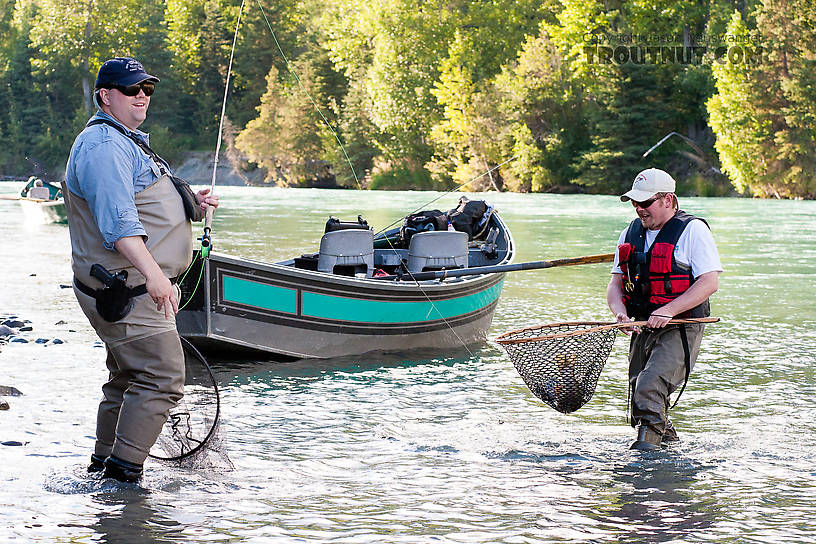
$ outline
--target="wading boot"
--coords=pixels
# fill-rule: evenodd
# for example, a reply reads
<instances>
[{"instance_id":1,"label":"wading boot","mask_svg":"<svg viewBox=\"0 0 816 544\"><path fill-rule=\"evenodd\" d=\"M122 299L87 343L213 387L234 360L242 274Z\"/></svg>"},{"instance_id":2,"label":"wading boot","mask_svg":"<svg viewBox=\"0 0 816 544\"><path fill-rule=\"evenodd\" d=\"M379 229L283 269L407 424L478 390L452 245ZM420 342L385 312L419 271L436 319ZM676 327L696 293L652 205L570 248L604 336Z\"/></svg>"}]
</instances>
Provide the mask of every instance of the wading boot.
<instances>
[{"instance_id":1,"label":"wading boot","mask_svg":"<svg viewBox=\"0 0 816 544\"><path fill-rule=\"evenodd\" d=\"M677 433L671 421L669 419L666 424L665 430L661 440L663 444L675 442L679 442L679 438Z\"/></svg>"},{"instance_id":2,"label":"wading boot","mask_svg":"<svg viewBox=\"0 0 816 544\"><path fill-rule=\"evenodd\" d=\"M141 478L143 470L142 465L132 463L110 456L104 462L105 468L103 478L113 478L119 481L132 483L137 481Z\"/></svg>"},{"instance_id":3,"label":"wading boot","mask_svg":"<svg viewBox=\"0 0 816 544\"><path fill-rule=\"evenodd\" d=\"M105 458L96 454L91 454L91 462L87 469L87 473L97 473L102 472L105 468L104 462Z\"/></svg>"},{"instance_id":4,"label":"wading boot","mask_svg":"<svg viewBox=\"0 0 816 544\"><path fill-rule=\"evenodd\" d=\"M648 425L643 424L638 427L638 435L636 441L631 444L630 449L645 451L655 450L660 449L661 439L662 437Z\"/></svg>"}]
</instances>

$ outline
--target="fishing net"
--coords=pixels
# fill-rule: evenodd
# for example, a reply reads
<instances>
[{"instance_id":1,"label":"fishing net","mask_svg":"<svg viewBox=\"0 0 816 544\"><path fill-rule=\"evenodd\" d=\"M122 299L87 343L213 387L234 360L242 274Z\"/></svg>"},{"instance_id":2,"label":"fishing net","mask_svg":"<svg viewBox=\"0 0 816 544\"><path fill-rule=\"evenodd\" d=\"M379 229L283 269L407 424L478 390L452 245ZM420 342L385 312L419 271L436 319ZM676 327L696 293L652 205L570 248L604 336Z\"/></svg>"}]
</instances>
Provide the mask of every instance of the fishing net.
<instances>
[{"instance_id":1,"label":"fishing net","mask_svg":"<svg viewBox=\"0 0 816 544\"><path fill-rule=\"evenodd\" d=\"M176 407L171 410L167 421L150 453L150 457L164 461L175 461L191 468L219 466L232 469L232 464L226 456L219 431L220 406L220 395L216 379L209 365L199 351L187 339L181 338L185 359L185 376L184 395Z\"/></svg>"},{"instance_id":2,"label":"fishing net","mask_svg":"<svg viewBox=\"0 0 816 544\"><path fill-rule=\"evenodd\" d=\"M647 327L647 320L617 323L591 322L565 322L519 329L502 334L496 340L507 352L515 367L532 393L559 412L568 413L576 411L589 401L594 393L598 379L613 346L618 329ZM720 318L705 317L701 318L673 319L667 325L714 323Z\"/></svg>"},{"instance_id":3,"label":"fishing net","mask_svg":"<svg viewBox=\"0 0 816 544\"><path fill-rule=\"evenodd\" d=\"M556 410L565 414L576 411L589 401L594 393L598 379L613 346L618 327L598 322L566 322L525 328L501 334L496 340L507 352L513 364L532 393Z\"/></svg>"}]
</instances>

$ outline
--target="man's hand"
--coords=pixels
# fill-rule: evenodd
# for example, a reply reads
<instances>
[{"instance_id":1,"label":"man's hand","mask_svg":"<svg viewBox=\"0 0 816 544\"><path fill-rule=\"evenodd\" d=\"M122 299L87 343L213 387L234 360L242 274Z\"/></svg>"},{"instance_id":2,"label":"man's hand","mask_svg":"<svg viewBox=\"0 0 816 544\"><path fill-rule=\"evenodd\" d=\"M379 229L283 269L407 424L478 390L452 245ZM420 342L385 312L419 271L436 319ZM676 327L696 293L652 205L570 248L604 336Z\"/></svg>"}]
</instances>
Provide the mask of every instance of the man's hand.
<instances>
[{"instance_id":1,"label":"man's hand","mask_svg":"<svg viewBox=\"0 0 816 544\"><path fill-rule=\"evenodd\" d=\"M662 328L669 324L673 316L666 314L663 308L657 310L649 316L648 321L648 328Z\"/></svg>"},{"instance_id":2,"label":"man's hand","mask_svg":"<svg viewBox=\"0 0 816 544\"><path fill-rule=\"evenodd\" d=\"M208 207L217 208L219 205L219 198L216 194L209 195L210 191L209 187L201 190L196 193L196 199L202 209L206 211Z\"/></svg>"},{"instance_id":3,"label":"man's hand","mask_svg":"<svg viewBox=\"0 0 816 544\"><path fill-rule=\"evenodd\" d=\"M178 313L178 300L176 296L176 292L168 278L164 274L146 247L143 238L139 236L122 237L114 243L114 248L139 270L146 279L146 290L156 304L158 311L164 310L165 317L169 320L173 314Z\"/></svg>"},{"instance_id":4,"label":"man's hand","mask_svg":"<svg viewBox=\"0 0 816 544\"><path fill-rule=\"evenodd\" d=\"M684 292L674 300L658 308L652 313L648 319L648 327L653 328L661 328L666 326L672 318L700 304L709 298L718 288L718 281L719 271L713 271L698 276L693 284Z\"/></svg>"},{"instance_id":5,"label":"man's hand","mask_svg":"<svg viewBox=\"0 0 816 544\"><path fill-rule=\"evenodd\" d=\"M623 312L615 313L615 316L617 323L623 323L630 322L633 320L627 314ZM639 327L621 327L620 329L625 335L630 336L634 332L639 332Z\"/></svg>"},{"instance_id":6,"label":"man's hand","mask_svg":"<svg viewBox=\"0 0 816 544\"><path fill-rule=\"evenodd\" d=\"M157 306L157 311L164 309L165 319L171 319L171 309L174 316L178 311L178 300L176 296L176 291L167 277L159 270L159 274L154 274L146 278L146 284L147 292L151 297Z\"/></svg>"},{"instance_id":7,"label":"man's hand","mask_svg":"<svg viewBox=\"0 0 816 544\"><path fill-rule=\"evenodd\" d=\"M617 323L623 323L633 321L627 314L623 301L622 280L622 274L613 273L607 288L607 300L609 308L615 316ZM622 327L620 330L629 337L634 332L639 332L638 327Z\"/></svg>"}]
</instances>

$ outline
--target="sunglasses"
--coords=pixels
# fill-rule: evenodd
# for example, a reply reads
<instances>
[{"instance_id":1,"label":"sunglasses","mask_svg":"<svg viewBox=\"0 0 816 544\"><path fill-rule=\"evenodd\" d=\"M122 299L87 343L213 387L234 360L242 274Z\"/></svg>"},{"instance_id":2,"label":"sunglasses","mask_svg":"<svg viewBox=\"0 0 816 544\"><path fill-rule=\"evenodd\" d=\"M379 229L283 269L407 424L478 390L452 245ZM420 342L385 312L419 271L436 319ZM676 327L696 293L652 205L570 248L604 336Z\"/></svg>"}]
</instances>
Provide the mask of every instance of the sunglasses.
<instances>
[{"instance_id":1,"label":"sunglasses","mask_svg":"<svg viewBox=\"0 0 816 544\"><path fill-rule=\"evenodd\" d=\"M116 89L126 96L131 97L138 95L140 90L144 92L145 96L151 96L154 92L156 83L148 81L144 81L138 84L127 86L113 84L109 86Z\"/></svg>"},{"instance_id":2,"label":"sunglasses","mask_svg":"<svg viewBox=\"0 0 816 544\"><path fill-rule=\"evenodd\" d=\"M633 206L636 208L641 207L639 208L645 209L651 206L655 202L661 198L659 197L654 197L652 198L642 202L638 202L634 200L631 201Z\"/></svg>"}]
</instances>

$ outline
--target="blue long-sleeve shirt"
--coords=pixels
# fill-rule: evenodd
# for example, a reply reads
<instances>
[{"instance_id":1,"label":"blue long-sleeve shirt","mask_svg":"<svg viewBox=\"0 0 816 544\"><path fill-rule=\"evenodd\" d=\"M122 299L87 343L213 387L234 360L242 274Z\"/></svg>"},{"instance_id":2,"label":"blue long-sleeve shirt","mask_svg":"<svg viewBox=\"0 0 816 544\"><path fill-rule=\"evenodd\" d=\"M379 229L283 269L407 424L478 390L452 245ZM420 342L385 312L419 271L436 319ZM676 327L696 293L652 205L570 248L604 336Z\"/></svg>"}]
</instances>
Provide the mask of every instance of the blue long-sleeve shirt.
<instances>
[{"instance_id":1,"label":"blue long-sleeve shirt","mask_svg":"<svg viewBox=\"0 0 816 544\"><path fill-rule=\"evenodd\" d=\"M107 249L114 250L114 243L122 238L130 236L148 237L139 220L135 202L135 195L154 183L161 175L158 165L132 141L114 128L103 123L85 128L74 141L66 168L66 185L71 192L88 202ZM149 135L143 132L129 129L104 112L98 111L90 120L104 118L112 121L149 144Z\"/></svg>"}]
</instances>

